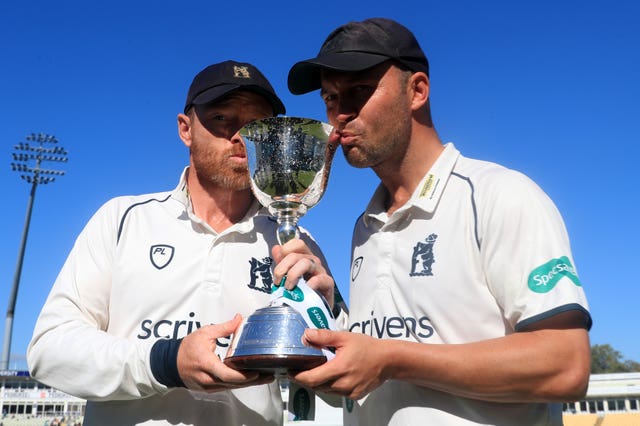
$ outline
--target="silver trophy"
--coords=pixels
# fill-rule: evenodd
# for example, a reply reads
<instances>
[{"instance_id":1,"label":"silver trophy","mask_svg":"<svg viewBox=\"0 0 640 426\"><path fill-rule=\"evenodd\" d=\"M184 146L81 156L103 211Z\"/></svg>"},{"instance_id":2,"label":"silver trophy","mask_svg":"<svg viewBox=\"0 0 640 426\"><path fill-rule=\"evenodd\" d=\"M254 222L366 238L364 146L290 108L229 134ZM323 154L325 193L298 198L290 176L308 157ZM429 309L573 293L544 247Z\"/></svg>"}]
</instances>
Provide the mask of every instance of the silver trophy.
<instances>
[{"instance_id":1,"label":"silver trophy","mask_svg":"<svg viewBox=\"0 0 640 426\"><path fill-rule=\"evenodd\" d=\"M319 202L326 188L331 164L336 147L328 142L332 127L328 124L308 118L292 117L273 117L251 122L240 130L246 148L252 189L257 199L276 218L278 225L277 238L279 245L299 236L297 222L308 210ZM236 369L265 371L279 375L286 374L286 370L307 370L327 361L321 350L302 345L301 337L308 324L296 310L286 305L262 307L248 316L234 336L224 363Z\"/></svg>"}]
</instances>

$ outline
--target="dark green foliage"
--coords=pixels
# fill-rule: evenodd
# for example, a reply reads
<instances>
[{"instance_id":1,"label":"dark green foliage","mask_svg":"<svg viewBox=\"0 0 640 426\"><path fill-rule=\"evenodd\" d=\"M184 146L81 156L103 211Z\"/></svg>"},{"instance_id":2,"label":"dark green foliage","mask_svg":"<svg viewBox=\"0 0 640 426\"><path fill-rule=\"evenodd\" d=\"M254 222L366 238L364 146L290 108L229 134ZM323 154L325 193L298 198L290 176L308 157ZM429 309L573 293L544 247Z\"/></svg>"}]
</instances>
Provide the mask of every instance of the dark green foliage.
<instances>
[{"instance_id":1,"label":"dark green foliage","mask_svg":"<svg viewBox=\"0 0 640 426\"><path fill-rule=\"evenodd\" d=\"M604 344L602 345L594 345L591 349L591 373L594 374L612 373L629 372L640 372L640 363L632 360L624 360L621 353L608 344Z\"/></svg>"}]
</instances>

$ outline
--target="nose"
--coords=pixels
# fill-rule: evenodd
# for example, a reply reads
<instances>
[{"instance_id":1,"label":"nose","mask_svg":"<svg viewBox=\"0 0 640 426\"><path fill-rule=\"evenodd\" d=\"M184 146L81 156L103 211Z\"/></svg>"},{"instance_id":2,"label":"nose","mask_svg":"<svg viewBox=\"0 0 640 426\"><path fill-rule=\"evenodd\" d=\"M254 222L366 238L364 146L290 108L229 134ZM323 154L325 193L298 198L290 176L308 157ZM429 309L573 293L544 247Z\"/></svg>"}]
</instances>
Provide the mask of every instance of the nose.
<instances>
[{"instance_id":1,"label":"nose","mask_svg":"<svg viewBox=\"0 0 640 426\"><path fill-rule=\"evenodd\" d=\"M355 114L346 112L341 112L336 115L336 121L340 124L345 124L352 120Z\"/></svg>"},{"instance_id":2,"label":"nose","mask_svg":"<svg viewBox=\"0 0 640 426\"><path fill-rule=\"evenodd\" d=\"M239 132L241 130L239 129L230 137L230 141L233 143L242 143L243 141L243 140Z\"/></svg>"},{"instance_id":3,"label":"nose","mask_svg":"<svg viewBox=\"0 0 640 426\"><path fill-rule=\"evenodd\" d=\"M339 124L343 125L354 119L357 114L357 108L355 108L353 104L344 101L340 101L336 107L335 121Z\"/></svg>"}]
</instances>

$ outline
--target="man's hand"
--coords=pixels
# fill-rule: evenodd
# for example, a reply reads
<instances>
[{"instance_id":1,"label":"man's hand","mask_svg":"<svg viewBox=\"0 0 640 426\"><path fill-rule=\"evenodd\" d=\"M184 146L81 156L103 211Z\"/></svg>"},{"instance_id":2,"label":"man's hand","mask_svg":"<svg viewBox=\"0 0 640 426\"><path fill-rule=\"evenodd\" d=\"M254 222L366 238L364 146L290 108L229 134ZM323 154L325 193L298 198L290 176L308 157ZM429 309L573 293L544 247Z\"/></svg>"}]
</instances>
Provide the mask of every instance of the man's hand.
<instances>
[{"instance_id":1,"label":"man's hand","mask_svg":"<svg viewBox=\"0 0 640 426\"><path fill-rule=\"evenodd\" d=\"M274 270L274 282L279 283L286 275L285 287L289 290L294 289L299 279L303 277L309 286L320 293L326 300L331 308L334 303L334 281L327 271L324 267L320 258L314 255L302 239L294 239L282 245L277 245L272 248L272 255L277 265Z\"/></svg>"},{"instance_id":2,"label":"man's hand","mask_svg":"<svg viewBox=\"0 0 640 426\"><path fill-rule=\"evenodd\" d=\"M291 380L318 391L345 396L352 399L359 399L380 386L387 378L385 359L388 355L386 349L387 341L373 338L359 333L339 332L321 329L307 329L303 337L306 345L317 347L335 347L335 358L316 368L291 375Z\"/></svg>"},{"instance_id":3,"label":"man's hand","mask_svg":"<svg viewBox=\"0 0 640 426\"><path fill-rule=\"evenodd\" d=\"M177 365L180 377L188 389L211 392L271 383L274 379L273 375L262 375L257 372L240 371L227 367L218 357L215 353L217 338L227 337L234 332L241 322L242 318L238 313L232 320L221 324L205 326L186 336L183 340L178 350Z\"/></svg>"},{"instance_id":4,"label":"man's hand","mask_svg":"<svg viewBox=\"0 0 640 426\"><path fill-rule=\"evenodd\" d=\"M576 310L561 313L535 323L524 330L501 337L460 344L430 344L394 339L378 339L360 333L334 332L328 330L306 329L304 336L305 343L315 347L332 347L336 349L335 358L316 368L292 375L293 380L313 389L359 399L375 389L387 380L398 380L467 398L504 403L553 402L581 400L587 392L589 376L590 358L588 333L584 326L584 314Z\"/></svg>"}]
</instances>

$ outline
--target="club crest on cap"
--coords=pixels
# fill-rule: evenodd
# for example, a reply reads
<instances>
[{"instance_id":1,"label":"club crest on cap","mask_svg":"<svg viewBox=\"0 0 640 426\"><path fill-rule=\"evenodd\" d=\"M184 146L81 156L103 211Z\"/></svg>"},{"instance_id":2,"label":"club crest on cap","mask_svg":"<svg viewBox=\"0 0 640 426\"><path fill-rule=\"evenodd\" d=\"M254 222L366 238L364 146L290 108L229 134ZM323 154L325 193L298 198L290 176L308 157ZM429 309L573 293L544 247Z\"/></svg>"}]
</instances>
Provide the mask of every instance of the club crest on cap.
<instances>
[{"instance_id":1,"label":"club crest on cap","mask_svg":"<svg viewBox=\"0 0 640 426\"><path fill-rule=\"evenodd\" d=\"M249 72L248 67L244 66L234 66L233 69L234 73L234 77L239 78L247 78L247 79L251 78L251 76Z\"/></svg>"}]
</instances>

